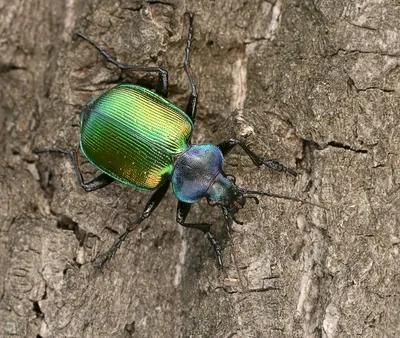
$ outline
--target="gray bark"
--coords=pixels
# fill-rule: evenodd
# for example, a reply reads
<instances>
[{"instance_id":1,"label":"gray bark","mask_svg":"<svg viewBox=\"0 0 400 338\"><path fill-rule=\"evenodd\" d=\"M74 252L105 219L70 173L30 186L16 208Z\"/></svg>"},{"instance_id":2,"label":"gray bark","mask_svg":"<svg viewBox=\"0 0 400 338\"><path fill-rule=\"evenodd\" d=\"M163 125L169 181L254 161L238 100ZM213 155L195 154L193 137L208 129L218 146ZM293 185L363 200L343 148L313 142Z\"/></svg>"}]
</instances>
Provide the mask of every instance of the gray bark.
<instances>
[{"instance_id":1,"label":"gray bark","mask_svg":"<svg viewBox=\"0 0 400 338\"><path fill-rule=\"evenodd\" d=\"M242 0L208 1L176 0L173 7L164 3L150 4L140 1L64 1L0 0L0 148L3 155L0 167L0 337L179 337L183 338L306 337L400 337L399 211L399 108L400 6L394 0L364 0L346 1L308 0L246 1ZM278 160L300 172L297 178L254 166L242 151L236 149L226 160L226 171L235 175L239 186L289 195L323 205L326 209L294 202L262 198L258 206L250 201L238 216L245 225L235 225L232 240L224 233L222 216L204 202L195 206L189 219L211 222L223 246L224 269L218 269L212 248L199 231L180 228L175 222L176 199L171 191L151 217L129 238L101 274L90 262L108 248L130 220L138 216L150 195L117 183L93 193L85 193L77 184L69 158L53 155L34 156L32 148L54 146L73 150L79 142L79 112L87 101L121 82L154 83L155 77L143 74L122 74L84 41L70 42L73 31L83 31L124 64L159 65L170 72L170 101L184 108L190 90L183 66L187 21L184 11L195 12L195 37L192 65L201 94L194 141L217 143L233 136L242 139L258 154ZM61 219L74 221L75 232L57 227ZM82 166L87 179L97 173L88 163Z\"/></svg>"}]
</instances>

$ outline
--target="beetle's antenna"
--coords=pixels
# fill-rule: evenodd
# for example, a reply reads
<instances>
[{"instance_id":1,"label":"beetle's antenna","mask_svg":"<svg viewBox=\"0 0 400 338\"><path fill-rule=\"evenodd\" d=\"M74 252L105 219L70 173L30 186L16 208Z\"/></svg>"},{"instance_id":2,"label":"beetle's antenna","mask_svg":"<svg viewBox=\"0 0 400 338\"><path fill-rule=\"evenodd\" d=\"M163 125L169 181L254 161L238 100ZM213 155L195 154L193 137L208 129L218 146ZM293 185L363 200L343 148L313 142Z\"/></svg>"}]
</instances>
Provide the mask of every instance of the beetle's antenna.
<instances>
[{"instance_id":1,"label":"beetle's antenna","mask_svg":"<svg viewBox=\"0 0 400 338\"><path fill-rule=\"evenodd\" d=\"M283 199L290 200L307 204L315 206L326 210L326 208L318 204L307 201L293 197L278 194L267 192L256 191L244 189L239 189L239 190L243 195L243 197L248 198L256 198L250 194L254 194L260 195ZM250 195L247 195L245 194L249 194Z\"/></svg>"}]
</instances>

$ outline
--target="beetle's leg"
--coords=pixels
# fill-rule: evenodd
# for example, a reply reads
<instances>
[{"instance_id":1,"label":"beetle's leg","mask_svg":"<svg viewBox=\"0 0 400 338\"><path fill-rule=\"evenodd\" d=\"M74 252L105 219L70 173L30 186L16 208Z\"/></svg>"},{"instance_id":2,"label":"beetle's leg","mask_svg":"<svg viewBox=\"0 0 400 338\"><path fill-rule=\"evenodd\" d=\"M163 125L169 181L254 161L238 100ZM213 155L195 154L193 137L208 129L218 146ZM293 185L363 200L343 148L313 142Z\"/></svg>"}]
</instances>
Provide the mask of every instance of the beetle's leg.
<instances>
[{"instance_id":1,"label":"beetle's leg","mask_svg":"<svg viewBox=\"0 0 400 338\"><path fill-rule=\"evenodd\" d=\"M76 151L71 151L55 148L48 148L44 149L34 149L33 152L37 154L44 153L59 153L69 155L72 161L77 178L80 185L86 192L90 192L104 187L108 185L114 181L114 178L104 173L103 173L96 177L94 179L87 183L84 182L82 174L80 170L80 166Z\"/></svg>"},{"instance_id":2,"label":"beetle's leg","mask_svg":"<svg viewBox=\"0 0 400 338\"><path fill-rule=\"evenodd\" d=\"M286 172L296 177L297 173L292 169L287 167L276 161L272 160L267 160L262 157L258 156L251 151L245 144L240 141L236 139L231 139L218 144L217 146L222 152L225 157L235 145L239 145L246 153L251 159L253 163L257 166L265 165L274 170L282 172Z\"/></svg>"},{"instance_id":3,"label":"beetle's leg","mask_svg":"<svg viewBox=\"0 0 400 338\"><path fill-rule=\"evenodd\" d=\"M161 4L168 5L172 7L176 7L175 6L173 3L165 1L159 0L147 0L146 2L150 4Z\"/></svg>"},{"instance_id":4,"label":"beetle's leg","mask_svg":"<svg viewBox=\"0 0 400 338\"><path fill-rule=\"evenodd\" d=\"M191 119L194 124L195 121L197 106L197 99L198 97L197 90L193 76L192 70L190 66L190 56L192 44L193 28L193 21L194 13L188 13L189 19L189 26L187 39L186 50L186 55L184 63L184 68L190 83L191 90L191 94L188 101L186 109L186 113Z\"/></svg>"},{"instance_id":5,"label":"beetle's leg","mask_svg":"<svg viewBox=\"0 0 400 338\"><path fill-rule=\"evenodd\" d=\"M222 267L222 256L221 247L214 234L210 230L210 224L206 223L186 223L185 221L188 214L190 210L191 204L180 201L179 200L177 208L176 221L181 225L188 228L198 229L205 233L210 242L213 247L217 257L218 264Z\"/></svg>"},{"instance_id":6,"label":"beetle's leg","mask_svg":"<svg viewBox=\"0 0 400 338\"><path fill-rule=\"evenodd\" d=\"M80 32L76 32L71 40L75 41L79 36L85 40L93 46L102 54L106 61L111 63L115 65L122 71L126 71L130 70L135 71L154 72L158 73L158 81L156 89L156 93L166 98L168 95L168 72L160 67L151 67L132 65L125 65L120 63L114 59L103 49L99 45L89 38Z\"/></svg>"},{"instance_id":7,"label":"beetle's leg","mask_svg":"<svg viewBox=\"0 0 400 338\"><path fill-rule=\"evenodd\" d=\"M122 234L108 251L105 256L98 265L101 270L105 263L111 259L129 234L131 232L138 227L141 222L149 217L159 204L165 195L168 190L171 181L168 181L165 183L154 192L150 199L147 203L143 211L141 216L136 221L132 222L123 234Z\"/></svg>"}]
</instances>

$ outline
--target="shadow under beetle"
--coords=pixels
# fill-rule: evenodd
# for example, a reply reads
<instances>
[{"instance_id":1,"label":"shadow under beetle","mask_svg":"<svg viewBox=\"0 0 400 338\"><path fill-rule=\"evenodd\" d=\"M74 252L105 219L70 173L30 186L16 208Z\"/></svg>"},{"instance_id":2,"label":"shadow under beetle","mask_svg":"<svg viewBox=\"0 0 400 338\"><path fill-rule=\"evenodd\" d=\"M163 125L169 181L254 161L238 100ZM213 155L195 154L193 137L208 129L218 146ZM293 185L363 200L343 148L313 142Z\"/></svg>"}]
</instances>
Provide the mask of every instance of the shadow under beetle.
<instances>
[{"instance_id":1,"label":"shadow under beetle","mask_svg":"<svg viewBox=\"0 0 400 338\"><path fill-rule=\"evenodd\" d=\"M102 188L117 180L140 190L155 191L146 205L140 217L130 225L110 249L99 264L100 268L113 257L129 233L134 229L155 210L171 185L178 202L176 220L182 226L201 230L205 233L215 251L219 265L222 265L221 248L208 223L185 223L192 204L205 197L209 205L220 207L225 219L225 225L229 234L232 222L240 223L235 216L239 209L243 208L248 197L258 203L255 194L293 200L313 204L294 198L265 192L253 191L237 187L234 176L225 174L223 170L225 156L237 145L243 149L256 166L265 165L276 171L284 171L296 177L296 172L273 160L267 160L254 154L247 146L238 140L231 139L217 145L207 144L191 145L190 143L195 121L198 95L190 64L193 29L193 14L189 13L189 25L184 66L191 88L191 94L184 112L166 99L168 94L168 72L162 68L121 64L112 58L96 43L81 33L76 33L72 39L83 38L101 53L107 61L114 64L122 71L132 70L158 73L158 82L155 92L134 84L119 84L88 103L84 108L80 117L80 150L70 151L56 148L34 149L33 153L60 153L69 155L73 163L75 173L82 188L88 192ZM83 153L88 160L103 173L86 184L80 170L79 152Z\"/></svg>"}]
</instances>

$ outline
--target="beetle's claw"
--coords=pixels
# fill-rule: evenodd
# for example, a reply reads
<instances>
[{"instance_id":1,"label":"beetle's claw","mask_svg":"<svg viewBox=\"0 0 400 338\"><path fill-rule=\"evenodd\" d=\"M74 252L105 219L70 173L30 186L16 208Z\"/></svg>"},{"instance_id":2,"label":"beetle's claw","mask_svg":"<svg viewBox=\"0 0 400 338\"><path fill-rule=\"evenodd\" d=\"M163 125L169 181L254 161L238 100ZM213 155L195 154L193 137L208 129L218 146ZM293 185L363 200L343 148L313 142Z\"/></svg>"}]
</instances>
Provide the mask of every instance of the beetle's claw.
<instances>
[{"instance_id":1,"label":"beetle's claw","mask_svg":"<svg viewBox=\"0 0 400 338\"><path fill-rule=\"evenodd\" d=\"M244 223L238 220L235 216L236 215L231 215L232 220L237 224L241 225L245 224ZM230 229L230 226L229 227Z\"/></svg>"},{"instance_id":2,"label":"beetle's claw","mask_svg":"<svg viewBox=\"0 0 400 338\"><path fill-rule=\"evenodd\" d=\"M185 12L184 14L189 16L189 20L192 22L194 17L194 13L192 12Z\"/></svg>"},{"instance_id":3,"label":"beetle's claw","mask_svg":"<svg viewBox=\"0 0 400 338\"><path fill-rule=\"evenodd\" d=\"M296 177L297 176L297 172L290 168L286 168L286 172L287 172L293 176Z\"/></svg>"},{"instance_id":4,"label":"beetle's claw","mask_svg":"<svg viewBox=\"0 0 400 338\"><path fill-rule=\"evenodd\" d=\"M113 245L108 251L109 252L105 253L103 257L97 265L98 269L101 271L106 263L112 259L115 255L117 251L120 247L122 243L121 236L120 237Z\"/></svg>"},{"instance_id":5,"label":"beetle's claw","mask_svg":"<svg viewBox=\"0 0 400 338\"><path fill-rule=\"evenodd\" d=\"M81 32L77 32L75 33L74 33L72 37L72 41L74 42L80 38L81 38L87 41L92 44L94 44L94 42L84 34Z\"/></svg>"},{"instance_id":6,"label":"beetle's claw","mask_svg":"<svg viewBox=\"0 0 400 338\"><path fill-rule=\"evenodd\" d=\"M101 261L96 264L97 269L101 272L103 272L103 268L105 264L109 261L111 257L110 258L108 254L107 254L100 260Z\"/></svg>"},{"instance_id":7,"label":"beetle's claw","mask_svg":"<svg viewBox=\"0 0 400 338\"><path fill-rule=\"evenodd\" d=\"M243 195L243 198L244 196L247 200L249 198L254 200L257 205L259 204L259 200L256 196L250 195Z\"/></svg>"},{"instance_id":8,"label":"beetle's claw","mask_svg":"<svg viewBox=\"0 0 400 338\"><path fill-rule=\"evenodd\" d=\"M97 265L97 268L101 271L106 263L112 259L112 257L114 257L116 250L115 248L111 248L107 253L105 253L100 261Z\"/></svg>"},{"instance_id":9,"label":"beetle's claw","mask_svg":"<svg viewBox=\"0 0 400 338\"><path fill-rule=\"evenodd\" d=\"M223 266L223 264L221 255L218 255L217 253L217 257L218 265L221 269Z\"/></svg>"},{"instance_id":10,"label":"beetle's claw","mask_svg":"<svg viewBox=\"0 0 400 338\"><path fill-rule=\"evenodd\" d=\"M101 261L97 264L96 265L97 269L101 272L103 272L103 270L104 264L108 261L105 259Z\"/></svg>"}]
</instances>

